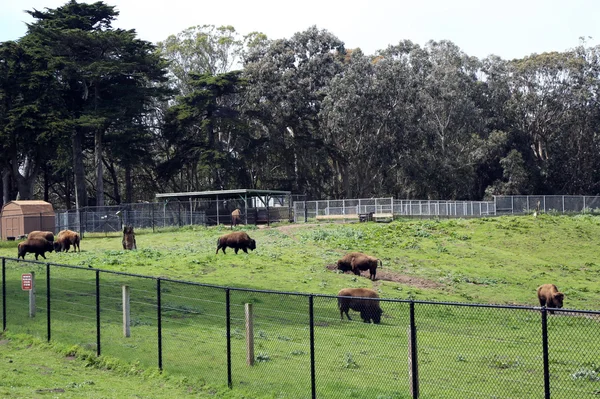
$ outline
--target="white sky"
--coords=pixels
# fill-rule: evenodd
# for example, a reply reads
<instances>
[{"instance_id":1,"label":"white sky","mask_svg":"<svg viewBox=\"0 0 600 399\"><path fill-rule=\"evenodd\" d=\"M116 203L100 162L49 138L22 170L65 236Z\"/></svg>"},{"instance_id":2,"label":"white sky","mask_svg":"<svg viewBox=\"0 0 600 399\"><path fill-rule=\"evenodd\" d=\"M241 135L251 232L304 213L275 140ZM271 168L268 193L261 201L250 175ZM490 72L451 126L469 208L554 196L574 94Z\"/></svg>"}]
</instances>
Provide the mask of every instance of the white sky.
<instances>
[{"instance_id":1,"label":"white sky","mask_svg":"<svg viewBox=\"0 0 600 399\"><path fill-rule=\"evenodd\" d=\"M407 39L422 45L429 40L451 40L467 54L481 58L494 54L506 59L521 58L530 54L551 51L561 51L578 46L580 36L589 37L587 45L598 45L600 38L600 1L596 0L405 0L346 0L306 0L292 2L281 0L106 0L107 4L116 6L121 13L114 26L126 29L135 29L141 39L156 42L193 25L231 25L242 35L255 31L263 32L271 39L286 38L313 25L329 31L345 42L346 49L360 47L367 55ZM26 30L25 22L32 22L24 10L55 8L65 4L67 0L0 0L0 41L15 40L24 35Z\"/></svg>"}]
</instances>

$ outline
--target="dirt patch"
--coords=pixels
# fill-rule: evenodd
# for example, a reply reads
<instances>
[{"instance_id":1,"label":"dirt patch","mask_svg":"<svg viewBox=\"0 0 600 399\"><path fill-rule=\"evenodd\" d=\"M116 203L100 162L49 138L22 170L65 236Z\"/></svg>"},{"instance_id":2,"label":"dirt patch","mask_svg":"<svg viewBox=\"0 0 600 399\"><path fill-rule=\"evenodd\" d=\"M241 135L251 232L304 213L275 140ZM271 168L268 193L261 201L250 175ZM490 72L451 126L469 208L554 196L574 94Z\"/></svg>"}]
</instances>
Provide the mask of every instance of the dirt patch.
<instances>
[{"instance_id":1,"label":"dirt patch","mask_svg":"<svg viewBox=\"0 0 600 399\"><path fill-rule=\"evenodd\" d=\"M282 233L287 235L291 238L295 240L297 240L297 236L294 234L294 230L299 228L306 227L319 226L316 224L311 224L303 223L305 224L300 224L294 223L296 224L290 224L277 227L276 230L280 231Z\"/></svg>"},{"instance_id":2,"label":"dirt patch","mask_svg":"<svg viewBox=\"0 0 600 399\"><path fill-rule=\"evenodd\" d=\"M418 277L405 275L389 270L378 269L376 281L389 281L403 284L418 288L440 288L444 286L443 284L430 280ZM330 264L325 267L331 271L337 271L337 264ZM365 271L361 276L368 278L368 271ZM345 274L354 274L350 271L346 271Z\"/></svg>"},{"instance_id":3,"label":"dirt patch","mask_svg":"<svg viewBox=\"0 0 600 399\"><path fill-rule=\"evenodd\" d=\"M7 340L0 340L0 345L5 345L9 343L11 341Z\"/></svg>"}]
</instances>

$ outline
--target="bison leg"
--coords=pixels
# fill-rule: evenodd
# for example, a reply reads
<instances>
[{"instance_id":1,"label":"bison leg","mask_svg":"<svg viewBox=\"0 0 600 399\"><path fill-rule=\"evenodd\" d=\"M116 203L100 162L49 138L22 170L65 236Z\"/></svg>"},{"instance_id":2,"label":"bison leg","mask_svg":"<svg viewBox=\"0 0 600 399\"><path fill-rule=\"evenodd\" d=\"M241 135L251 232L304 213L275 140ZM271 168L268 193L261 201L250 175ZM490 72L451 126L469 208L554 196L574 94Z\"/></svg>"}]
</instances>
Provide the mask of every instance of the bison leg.
<instances>
[{"instance_id":1,"label":"bison leg","mask_svg":"<svg viewBox=\"0 0 600 399\"><path fill-rule=\"evenodd\" d=\"M246 254L248 254L247 250L244 246L242 249Z\"/></svg>"},{"instance_id":2,"label":"bison leg","mask_svg":"<svg viewBox=\"0 0 600 399\"><path fill-rule=\"evenodd\" d=\"M343 320L343 314L345 313L348 320L352 320L348 313L348 309L340 309L340 314L342 322Z\"/></svg>"},{"instance_id":3,"label":"bison leg","mask_svg":"<svg viewBox=\"0 0 600 399\"><path fill-rule=\"evenodd\" d=\"M236 247L234 250L235 254L237 255L239 250L240 249Z\"/></svg>"}]
</instances>

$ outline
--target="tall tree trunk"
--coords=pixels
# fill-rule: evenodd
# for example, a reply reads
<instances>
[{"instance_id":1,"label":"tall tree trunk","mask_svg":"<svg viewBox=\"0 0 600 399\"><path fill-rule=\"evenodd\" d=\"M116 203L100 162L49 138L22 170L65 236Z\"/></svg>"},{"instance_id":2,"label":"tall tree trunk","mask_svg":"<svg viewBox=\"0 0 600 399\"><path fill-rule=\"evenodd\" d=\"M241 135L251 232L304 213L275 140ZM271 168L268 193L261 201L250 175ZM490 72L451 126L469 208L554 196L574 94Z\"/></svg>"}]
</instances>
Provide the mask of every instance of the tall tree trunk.
<instances>
[{"instance_id":1,"label":"tall tree trunk","mask_svg":"<svg viewBox=\"0 0 600 399\"><path fill-rule=\"evenodd\" d=\"M118 204L121 204L121 197L120 193L119 182L116 170L114 163L109 163L104 160L104 166L105 166L107 171L108 171L112 181L113 187L113 197L114 201Z\"/></svg>"},{"instance_id":2,"label":"tall tree trunk","mask_svg":"<svg viewBox=\"0 0 600 399\"><path fill-rule=\"evenodd\" d=\"M2 198L3 202L2 206L3 206L11 200L11 194L10 196L11 190L11 176L10 171L8 168L3 170L2 175Z\"/></svg>"},{"instance_id":3,"label":"tall tree trunk","mask_svg":"<svg viewBox=\"0 0 600 399\"><path fill-rule=\"evenodd\" d=\"M71 194L70 179L67 175L67 177L65 180L65 206L67 210L70 210L71 208Z\"/></svg>"},{"instance_id":4,"label":"tall tree trunk","mask_svg":"<svg viewBox=\"0 0 600 399\"><path fill-rule=\"evenodd\" d=\"M49 180L49 175L47 169L48 168L44 168L44 201L49 202L49 185L50 187Z\"/></svg>"},{"instance_id":5,"label":"tall tree trunk","mask_svg":"<svg viewBox=\"0 0 600 399\"><path fill-rule=\"evenodd\" d=\"M17 185L18 190L17 199L24 200L31 200L33 197L33 187L39 172L39 168L37 164L28 157L25 158L25 161L21 166L17 160L16 154L14 154L12 161L12 173ZM22 170L23 174L20 174Z\"/></svg>"},{"instance_id":6,"label":"tall tree trunk","mask_svg":"<svg viewBox=\"0 0 600 399\"><path fill-rule=\"evenodd\" d=\"M125 195L126 199L125 200L128 204L133 202L132 196L133 186L132 180L131 165L127 164L126 166L125 164Z\"/></svg>"},{"instance_id":7,"label":"tall tree trunk","mask_svg":"<svg viewBox=\"0 0 600 399\"><path fill-rule=\"evenodd\" d=\"M83 138L81 132L75 132L72 138L74 176L75 184L75 196L76 210L87 206L87 197L85 181L85 175L83 153Z\"/></svg>"},{"instance_id":8,"label":"tall tree trunk","mask_svg":"<svg viewBox=\"0 0 600 399\"><path fill-rule=\"evenodd\" d=\"M102 130L95 131L95 146L94 150L95 154L96 180L96 206L100 207L104 206L104 193L103 174L102 151L103 153L102 140Z\"/></svg>"}]
</instances>

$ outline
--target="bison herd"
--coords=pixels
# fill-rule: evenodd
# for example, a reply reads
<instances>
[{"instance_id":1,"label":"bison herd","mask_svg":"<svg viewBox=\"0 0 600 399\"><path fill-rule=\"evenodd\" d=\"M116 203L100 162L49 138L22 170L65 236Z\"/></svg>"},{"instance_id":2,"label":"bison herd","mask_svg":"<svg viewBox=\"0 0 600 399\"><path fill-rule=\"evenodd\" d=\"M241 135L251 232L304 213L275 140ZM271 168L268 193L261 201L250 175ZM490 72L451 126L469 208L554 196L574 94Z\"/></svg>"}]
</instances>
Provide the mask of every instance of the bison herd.
<instances>
[{"instance_id":1,"label":"bison herd","mask_svg":"<svg viewBox=\"0 0 600 399\"><path fill-rule=\"evenodd\" d=\"M25 254L33 252L37 261L40 254L46 260L45 253L54 251L59 252L68 252L72 245L74 251L80 251L80 235L72 230L62 230L54 237L54 233L47 231L33 231L29 233L26 240L18 244L18 258L24 259ZM367 323L379 324L383 312L379 305L378 294L374 290L365 288L342 288L337 295L341 321L345 313L348 320L352 320L347 312L351 309L359 313L362 320ZM360 275L362 271L369 271L370 280L375 281L378 266L382 266L382 260L360 252L350 252L337 261L337 269L343 272L350 271L356 275ZM216 255L221 249L224 255L228 246L237 254L240 249L247 253L248 249L252 250L256 249L256 241L243 231L237 231L220 236L217 241ZM564 294L559 292L555 284L544 284L537 288L537 294L540 306L552 309L563 307ZM122 242L123 250L133 250L137 249L133 226L124 226ZM235 221L233 225L239 223L239 214L233 215ZM554 313L550 309L548 313Z\"/></svg>"}]
</instances>

